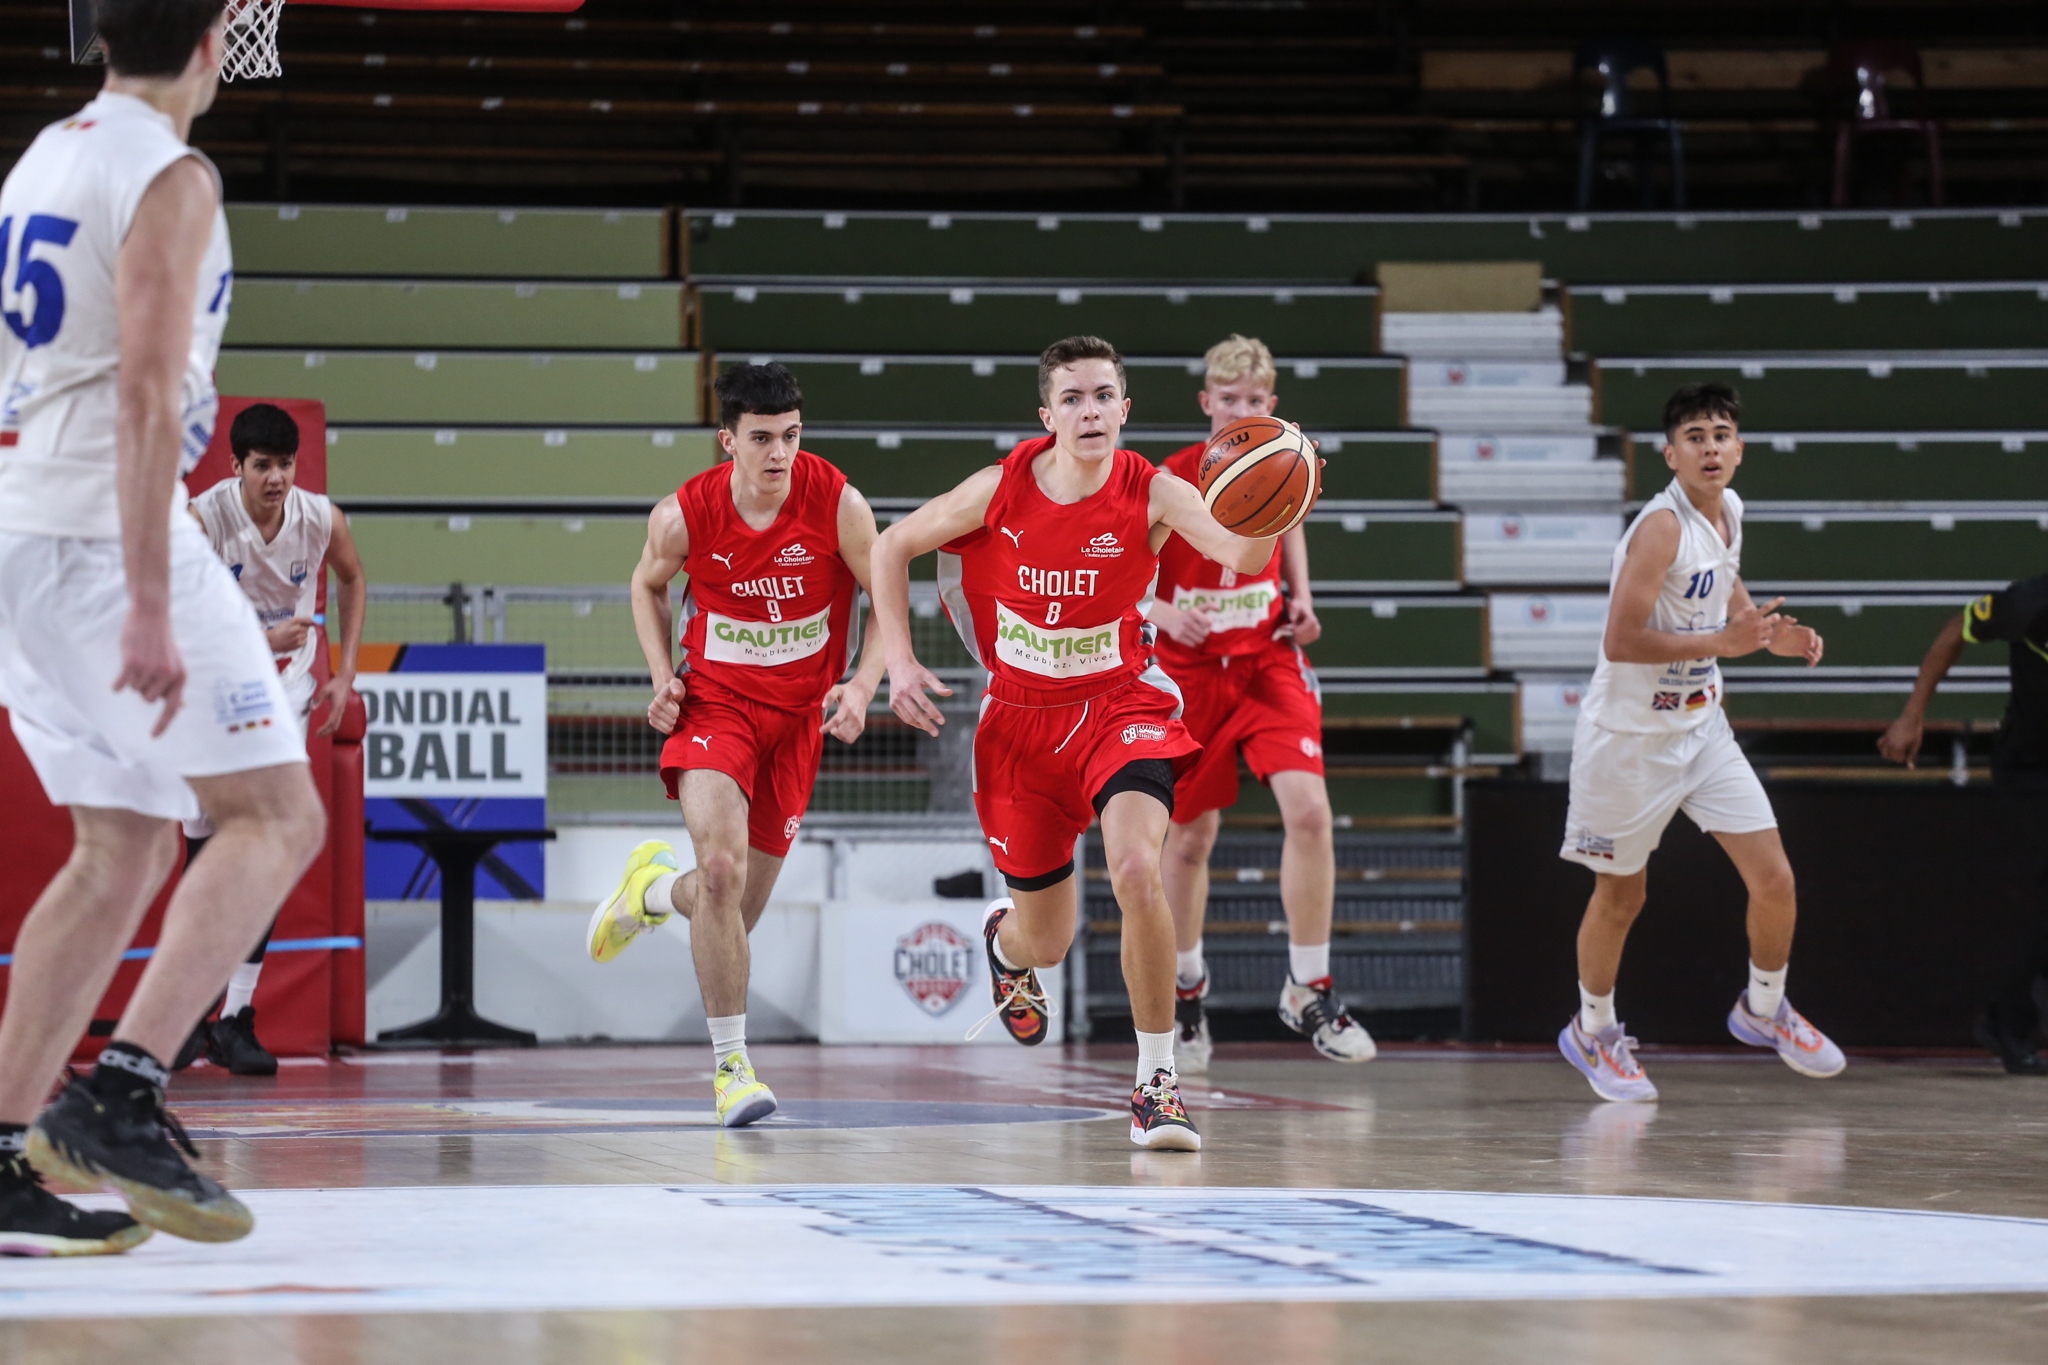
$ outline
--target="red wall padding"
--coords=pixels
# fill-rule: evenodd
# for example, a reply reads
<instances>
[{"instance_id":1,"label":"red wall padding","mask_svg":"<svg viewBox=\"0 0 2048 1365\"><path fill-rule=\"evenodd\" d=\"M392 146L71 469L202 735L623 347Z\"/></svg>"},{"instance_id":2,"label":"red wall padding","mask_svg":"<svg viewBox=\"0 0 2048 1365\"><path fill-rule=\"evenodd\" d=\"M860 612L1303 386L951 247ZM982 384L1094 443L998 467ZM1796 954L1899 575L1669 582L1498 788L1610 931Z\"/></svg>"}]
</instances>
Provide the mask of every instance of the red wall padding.
<instances>
[{"instance_id":1,"label":"red wall padding","mask_svg":"<svg viewBox=\"0 0 2048 1365\"><path fill-rule=\"evenodd\" d=\"M328 843L281 910L276 940L363 936L362 704L358 698L338 737L312 736L308 748L312 775L330 814ZM271 953L256 996L262 1040L278 1055L325 1055L334 1043L359 1043L364 1039L364 953L359 949ZM0 829L5 831L5 853L0 858L0 952L11 952L16 933L40 892L70 854L73 833L67 813L50 805L0 708ZM324 406L309 400L222 399L214 445L186 482L196 492L233 473L226 438L234 415L253 401L274 401L289 412L302 428L297 483L315 492L326 491ZM97 1021L116 1020L146 964L125 961L94 1016ZM135 944L156 943L164 909L177 880L175 872L146 918ZM96 1054L100 1041L89 1033L77 1045L80 1056ZM324 653L315 666L323 681L328 672ZM0 970L0 1000L12 970Z\"/></svg>"}]
</instances>

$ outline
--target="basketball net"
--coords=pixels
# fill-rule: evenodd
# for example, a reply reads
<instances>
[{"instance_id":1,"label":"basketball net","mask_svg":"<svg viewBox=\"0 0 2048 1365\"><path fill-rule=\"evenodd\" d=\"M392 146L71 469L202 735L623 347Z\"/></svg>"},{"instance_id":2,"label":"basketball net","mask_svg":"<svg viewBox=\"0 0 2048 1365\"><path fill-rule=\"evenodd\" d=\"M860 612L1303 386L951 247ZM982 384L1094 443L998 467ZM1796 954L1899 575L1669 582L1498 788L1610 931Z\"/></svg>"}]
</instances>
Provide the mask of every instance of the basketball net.
<instances>
[{"instance_id":1,"label":"basketball net","mask_svg":"<svg viewBox=\"0 0 2048 1365\"><path fill-rule=\"evenodd\" d=\"M221 71L223 80L270 78L281 75L277 33L284 0L228 0L224 35L225 49Z\"/></svg>"}]
</instances>

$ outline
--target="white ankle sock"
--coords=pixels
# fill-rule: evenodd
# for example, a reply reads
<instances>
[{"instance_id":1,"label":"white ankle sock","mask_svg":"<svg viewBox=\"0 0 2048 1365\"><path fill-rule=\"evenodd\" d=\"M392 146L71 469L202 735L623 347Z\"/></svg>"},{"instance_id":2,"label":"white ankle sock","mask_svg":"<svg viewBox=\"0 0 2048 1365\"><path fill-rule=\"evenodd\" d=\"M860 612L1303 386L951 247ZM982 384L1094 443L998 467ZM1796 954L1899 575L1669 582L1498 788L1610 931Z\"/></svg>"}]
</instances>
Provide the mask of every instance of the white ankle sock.
<instances>
[{"instance_id":1,"label":"white ankle sock","mask_svg":"<svg viewBox=\"0 0 2048 1365\"><path fill-rule=\"evenodd\" d=\"M1749 966L1749 981L1746 994L1748 1007L1752 1014L1765 1019L1774 1019L1785 994L1785 984L1790 965L1773 972L1764 971L1751 962Z\"/></svg>"},{"instance_id":2,"label":"white ankle sock","mask_svg":"<svg viewBox=\"0 0 2048 1365\"><path fill-rule=\"evenodd\" d=\"M1581 999L1580 1028L1590 1036L1617 1024L1613 990L1604 995L1593 995L1581 983L1579 989Z\"/></svg>"},{"instance_id":3,"label":"white ankle sock","mask_svg":"<svg viewBox=\"0 0 2048 1365\"><path fill-rule=\"evenodd\" d=\"M1019 964L1011 960L1010 956L1004 951L999 932L992 939L994 954L997 961L1001 966L1010 971L1024 970Z\"/></svg>"},{"instance_id":4,"label":"white ankle sock","mask_svg":"<svg viewBox=\"0 0 2048 1365\"><path fill-rule=\"evenodd\" d=\"M643 898L643 907L646 913L663 916L674 913L673 888L680 879L681 873L664 873L649 884Z\"/></svg>"},{"instance_id":5,"label":"white ankle sock","mask_svg":"<svg viewBox=\"0 0 2048 1365\"><path fill-rule=\"evenodd\" d=\"M1173 1056L1174 1032L1170 1029L1159 1033L1136 1032L1139 1051L1137 1067L1137 1084L1150 1083L1155 1072L1162 1069L1171 1074L1175 1071Z\"/></svg>"},{"instance_id":6,"label":"white ankle sock","mask_svg":"<svg viewBox=\"0 0 2048 1365\"><path fill-rule=\"evenodd\" d=\"M231 978L219 1016L224 1019L231 1018L252 1003L262 969L262 962L246 962L237 967Z\"/></svg>"},{"instance_id":7,"label":"white ankle sock","mask_svg":"<svg viewBox=\"0 0 2048 1365\"><path fill-rule=\"evenodd\" d=\"M1329 964L1330 944L1326 941L1315 945L1289 944L1290 974L1296 984L1308 985L1331 976Z\"/></svg>"},{"instance_id":8,"label":"white ankle sock","mask_svg":"<svg viewBox=\"0 0 2048 1365\"><path fill-rule=\"evenodd\" d=\"M707 1021L711 1035L714 1066L719 1064L734 1051L746 1055L745 1034L746 1014L742 1013L731 1016L708 1017Z\"/></svg>"},{"instance_id":9,"label":"white ankle sock","mask_svg":"<svg viewBox=\"0 0 2048 1365\"><path fill-rule=\"evenodd\" d=\"M1201 982L1206 972L1202 941L1198 937L1192 949L1176 952L1176 973L1177 985L1183 989L1191 989Z\"/></svg>"}]
</instances>

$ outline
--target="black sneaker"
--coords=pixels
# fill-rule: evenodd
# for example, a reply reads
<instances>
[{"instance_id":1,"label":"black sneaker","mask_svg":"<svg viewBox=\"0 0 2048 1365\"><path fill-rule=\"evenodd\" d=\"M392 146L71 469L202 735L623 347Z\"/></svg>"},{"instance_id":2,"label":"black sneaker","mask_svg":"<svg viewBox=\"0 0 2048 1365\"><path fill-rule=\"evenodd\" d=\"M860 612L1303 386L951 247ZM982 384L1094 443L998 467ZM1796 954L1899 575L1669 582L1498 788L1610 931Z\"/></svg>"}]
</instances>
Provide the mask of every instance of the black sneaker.
<instances>
[{"instance_id":1,"label":"black sneaker","mask_svg":"<svg viewBox=\"0 0 2048 1365\"><path fill-rule=\"evenodd\" d=\"M248 1235L254 1224L250 1211L215 1181L192 1168L177 1149L196 1157L197 1152L176 1118L164 1108L163 1071L155 1062L109 1051L91 1078L74 1077L29 1128L27 1157L39 1170L64 1184L83 1189L102 1189L121 1194L135 1218L155 1228L196 1242L228 1242Z\"/></svg>"},{"instance_id":2,"label":"black sneaker","mask_svg":"<svg viewBox=\"0 0 2048 1365\"><path fill-rule=\"evenodd\" d=\"M203 1018L195 1027L173 1060L170 1068L174 1073L187 1069L204 1054L210 1037L211 1021Z\"/></svg>"},{"instance_id":3,"label":"black sneaker","mask_svg":"<svg viewBox=\"0 0 2048 1365\"><path fill-rule=\"evenodd\" d=\"M1033 969L1012 970L1003 966L995 951L996 936L1000 923L1013 907L1011 899L1003 898L992 902L985 913L984 936L995 1008L967 1034L970 1039L978 1034L989 1018L1000 1015L1006 1029L1015 1041L1028 1047L1042 1043L1049 1032L1050 1006Z\"/></svg>"},{"instance_id":4,"label":"black sneaker","mask_svg":"<svg viewBox=\"0 0 2048 1365\"><path fill-rule=\"evenodd\" d=\"M0 1256L36 1257L102 1255L123 1252L149 1238L152 1230L121 1211L84 1210L50 1192L21 1152L0 1153Z\"/></svg>"},{"instance_id":5,"label":"black sneaker","mask_svg":"<svg viewBox=\"0 0 2048 1365\"><path fill-rule=\"evenodd\" d=\"M1213 1054L1213 1045L1206 1015L1204 1001L1209 991L1210 979L1206 972L1200 982L1192 987L1176 986L1174 1055L1177 1067L1193 1075L1206 1074Z\"/></svg>"},{"instance_id":6,"label":"black sneaker","mask_svg":"<svg viewBox=\"0 0 2048 1365\"><path fill-rule=\"evenodd\" d=\"M1132 1123L1130 1133L1132 1143L1145 1148L1196 1152L1201 1149L1201 1137L1184 1110L1179 1094L1175 1071L1162 1068L1155 1071L1151 1081L1135 1087L1132 1096Z\"/></svg>"},{"instance_id":7,"label":"black sneaker","mask_svg":"<svg viewBox=\"0 0 2048 1365\"><path fill-rule=\"evenodd\" d=\"M228 1070L231 1074L245 1076L274 1076L278 1069L277 1059L261 1044L255 1032L253 1005L245 1005L237 1014L223 1017L209 1025L204 1051L209 1061Z\"/></svg>"},{"instance_id":8,"label":"black sneaker","mask_svg":"<svg viewBox=\"0 0 2048 1365\"><path fill-rule=\"evenodd\" d=\"M1973 1038L1998 1057L2007 1073L2015 1075L2048 1075L2048 1059L2043 1058L2029 1037L2013 1033L1992 1012L1988 1011L1978 1017L1973 1027Z\"/></svg>"}]
</instances>

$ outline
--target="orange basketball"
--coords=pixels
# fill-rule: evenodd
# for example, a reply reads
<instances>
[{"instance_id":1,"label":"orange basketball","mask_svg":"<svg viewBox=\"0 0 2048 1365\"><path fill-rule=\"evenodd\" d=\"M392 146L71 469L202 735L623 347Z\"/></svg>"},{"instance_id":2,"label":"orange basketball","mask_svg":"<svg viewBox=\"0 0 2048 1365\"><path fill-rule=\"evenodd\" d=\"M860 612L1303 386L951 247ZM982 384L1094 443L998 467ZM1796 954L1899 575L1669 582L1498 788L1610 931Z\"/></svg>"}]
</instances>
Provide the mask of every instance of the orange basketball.
<instances>
[{"instance_id":1,"label":"orange basketball","mask_svg":"<svg viewBox=\"0 0 2048 1365\"><path fill-rule=\"evenodd\" d=\"M1253 539L1280 534L1300 524L1320 493L1320 463L1312 444L1297 425L1269 416L1255 416L1234 422L1212 438L1198 465L1198 486L1212 515L1224 528Z\"/></svg>"}]
</instances>

